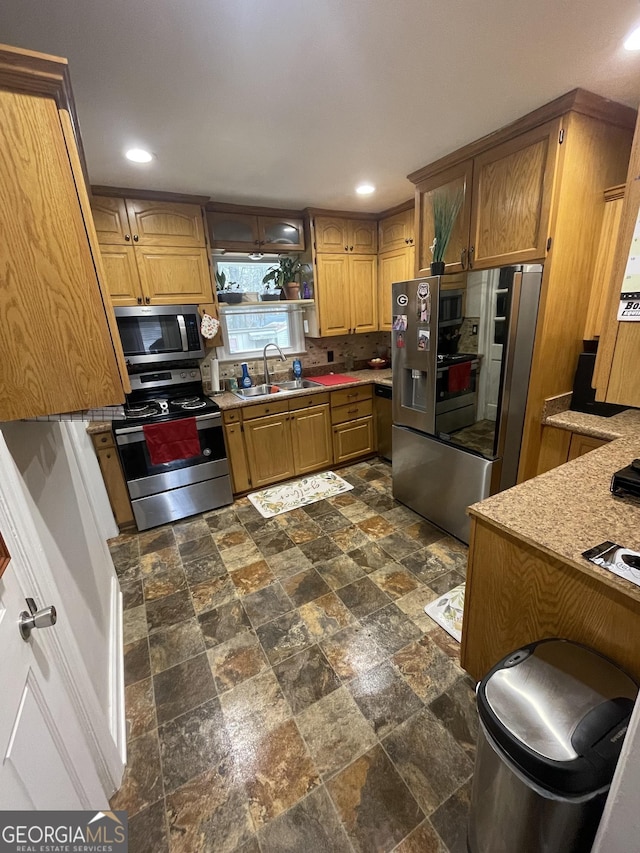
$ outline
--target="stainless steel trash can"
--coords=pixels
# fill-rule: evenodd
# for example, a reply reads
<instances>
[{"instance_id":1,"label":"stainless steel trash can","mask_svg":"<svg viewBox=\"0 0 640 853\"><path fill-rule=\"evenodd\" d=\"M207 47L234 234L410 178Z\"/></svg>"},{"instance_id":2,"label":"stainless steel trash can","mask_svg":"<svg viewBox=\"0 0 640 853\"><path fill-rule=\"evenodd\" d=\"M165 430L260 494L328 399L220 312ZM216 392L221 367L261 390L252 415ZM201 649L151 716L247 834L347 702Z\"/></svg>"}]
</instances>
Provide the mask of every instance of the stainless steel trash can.
<instances>
[{"instance_id":1,"label":"stainless steel trash can","mask_svg":"<svg viewBox=\"0 0 640 853\"><path fill-rule=\"evenodd\" d=\"M480 724L469 821L468 846L470 853L587 853L591 848L638 690L636 683L613 663L590 649L567 640L551 639L524 646L497 664L478 685L477 695Z\"/></svg>"}]
</instances>

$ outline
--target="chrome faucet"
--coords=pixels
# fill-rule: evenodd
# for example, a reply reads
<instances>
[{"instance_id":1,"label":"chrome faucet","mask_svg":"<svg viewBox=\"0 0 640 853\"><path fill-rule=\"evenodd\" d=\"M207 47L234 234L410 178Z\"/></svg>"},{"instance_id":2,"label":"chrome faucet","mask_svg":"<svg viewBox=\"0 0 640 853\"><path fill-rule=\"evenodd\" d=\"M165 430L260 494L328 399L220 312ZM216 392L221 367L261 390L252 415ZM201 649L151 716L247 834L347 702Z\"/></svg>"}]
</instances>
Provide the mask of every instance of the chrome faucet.
<instances>
[{"instance_id":1,"label":"chrome faucet","mask_svg":"<svg viewBox=\"0 0 640 853\"><path fill-rule=\"evenodd\" d=\"M270 377L268 368L267 353L267 349L270 347L274 347L277 349L281 359L284 363L286 361L286 357L282 352L279 346L275 343L270 342L264 347L263 354L263 358L264 380L265 385L270 385Z\"/></svg>"}]
</instances>

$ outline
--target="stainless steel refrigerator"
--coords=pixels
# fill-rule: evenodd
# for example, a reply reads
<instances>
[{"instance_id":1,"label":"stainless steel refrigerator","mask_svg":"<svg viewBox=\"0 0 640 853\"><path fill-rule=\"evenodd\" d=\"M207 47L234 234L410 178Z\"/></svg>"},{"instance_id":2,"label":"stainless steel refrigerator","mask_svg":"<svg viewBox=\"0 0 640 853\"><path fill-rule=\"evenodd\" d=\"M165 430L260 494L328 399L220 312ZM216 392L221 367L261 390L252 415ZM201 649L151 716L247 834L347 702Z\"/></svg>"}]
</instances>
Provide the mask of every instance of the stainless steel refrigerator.
<instances>
[{"instance_id":1,"label":"stainless steel refrigerator","mask_svg":"<svg viewBox=\"0 0 640 853\"><path fill-rule=\"evenodd\" d=\"M542 276L541 265L518 265L400 282L392 285L393 439L393 497L464 542L469 540L468 506L516 483Z\"/></svg>"}]
</instances>

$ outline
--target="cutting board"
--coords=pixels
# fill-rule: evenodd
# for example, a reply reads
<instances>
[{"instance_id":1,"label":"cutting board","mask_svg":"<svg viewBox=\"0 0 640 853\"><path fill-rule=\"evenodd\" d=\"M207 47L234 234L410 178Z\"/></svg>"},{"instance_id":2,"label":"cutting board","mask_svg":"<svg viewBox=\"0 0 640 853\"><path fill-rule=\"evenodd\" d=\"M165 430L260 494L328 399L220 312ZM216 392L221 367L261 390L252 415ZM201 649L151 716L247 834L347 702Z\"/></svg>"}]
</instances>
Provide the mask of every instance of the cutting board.
<instances>
[{"instance_id":1,"label":"cutting board","mask_svg":"<svg viewBox=\"0 0 640 853\"><path fill-rule=\"evenodd\" d=\"M312 382L316 382L325 386L329 386L353 382L357 382L358 380L348 376L340 374L330 374L322 376L315 376L312 378Z\"/></svg>"}]
</instances>

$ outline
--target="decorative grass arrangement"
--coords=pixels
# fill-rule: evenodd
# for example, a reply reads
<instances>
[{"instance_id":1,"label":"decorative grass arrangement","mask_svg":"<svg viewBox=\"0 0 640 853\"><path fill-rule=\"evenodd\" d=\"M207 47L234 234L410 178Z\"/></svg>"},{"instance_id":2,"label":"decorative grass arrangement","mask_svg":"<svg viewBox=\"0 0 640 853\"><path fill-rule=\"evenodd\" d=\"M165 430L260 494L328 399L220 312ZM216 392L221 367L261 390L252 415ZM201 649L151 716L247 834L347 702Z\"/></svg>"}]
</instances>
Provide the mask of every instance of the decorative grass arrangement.
<instances>
[{"instance_id":1,"label":"decorative grass arrangement","mask_svg":"<svg viewBox=\"0 0 640 853\"><path fill-rule=\"evenodd\" d=\"M434 227L434 239L431 249L434 262L444 262L444 256L459 212L463 201L463 190L459 188L455 191L441 189L433 193L432 200Z\"/></svg>"}]
</instances>

